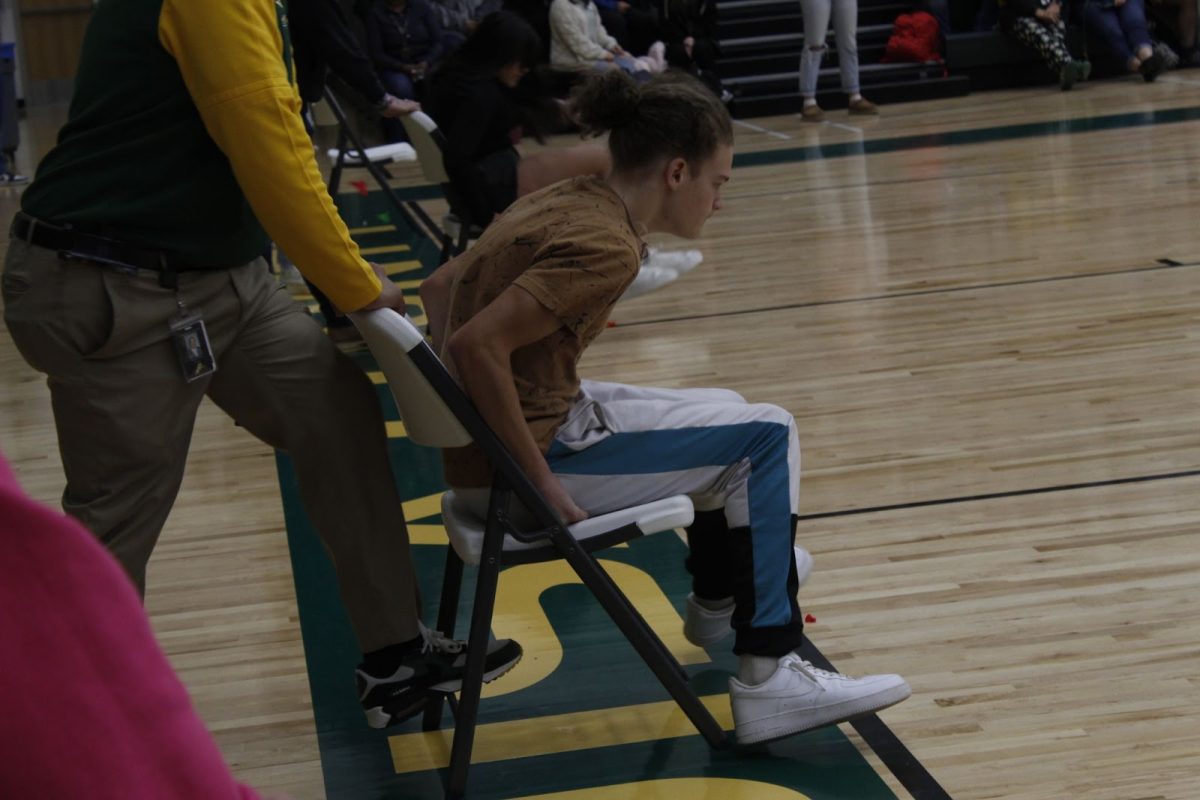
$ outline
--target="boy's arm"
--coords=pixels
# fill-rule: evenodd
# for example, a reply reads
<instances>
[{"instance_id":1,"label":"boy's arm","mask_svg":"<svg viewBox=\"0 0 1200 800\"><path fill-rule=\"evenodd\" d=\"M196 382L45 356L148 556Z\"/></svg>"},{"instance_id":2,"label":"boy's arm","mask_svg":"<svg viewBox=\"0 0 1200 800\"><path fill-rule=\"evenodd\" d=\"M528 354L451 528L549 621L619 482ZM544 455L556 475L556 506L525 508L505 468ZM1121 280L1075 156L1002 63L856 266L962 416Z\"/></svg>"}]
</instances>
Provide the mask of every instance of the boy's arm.
<instances>
[{"instance_id":1,"label":"boy's arm","mask_svg":"<svg viewBox=\"0 0 1200 800\"><path fill-rule=\"evenodd\" d=\"M512 355L517 349L542 339L562 327L560 319L520 286L510 286L451 336L446 346L446 350L467 393L485 419L547 501L568 524L587 518L587 513L577 506L550 469L524 418L517 393L511 366Z\"/></svg>"},{"instance_id":2,"label":"boy's arm","mask_svg":"<svg viewBox=\"0 0 1200 800\"><path fill-rule=\"evenodd\" d=\"M418 290L427 319L434 350L440 354L444 345L448 308L452 286L461 268L463 262L461 256L448 261L439 267L427 278L422 282Z\"/></svg>"}]
</instances>

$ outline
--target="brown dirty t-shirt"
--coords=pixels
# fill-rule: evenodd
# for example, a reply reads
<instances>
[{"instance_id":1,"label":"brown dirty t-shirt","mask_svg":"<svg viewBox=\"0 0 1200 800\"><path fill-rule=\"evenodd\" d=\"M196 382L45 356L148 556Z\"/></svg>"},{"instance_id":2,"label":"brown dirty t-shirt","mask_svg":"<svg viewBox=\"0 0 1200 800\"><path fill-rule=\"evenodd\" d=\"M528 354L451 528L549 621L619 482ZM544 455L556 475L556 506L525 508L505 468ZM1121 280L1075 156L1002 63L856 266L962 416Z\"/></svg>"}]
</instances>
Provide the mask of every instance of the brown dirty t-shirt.
<instances>
[{"instance_id":1,"label":"brown dirty t-shirt","mask_svg":"<svg viewBox=\"0 0 1200 800\"><path fill-rule=\"evenodd\" d=\"M490 224L478 242L465 254L449 300L445 340L513 284L528 292L563 323L553 334L513 352L512 369L523 414L538 445L546 452L581 389L576 367L584 350L604 328L613 305L637 275L644 247L619 196L602 180L590 177L565 180L520 199ZM455 487L483 487L491 485L492 469L485 455L476 445L445 450L444 459L446 482Z\"/></svg>"}]
</instances>

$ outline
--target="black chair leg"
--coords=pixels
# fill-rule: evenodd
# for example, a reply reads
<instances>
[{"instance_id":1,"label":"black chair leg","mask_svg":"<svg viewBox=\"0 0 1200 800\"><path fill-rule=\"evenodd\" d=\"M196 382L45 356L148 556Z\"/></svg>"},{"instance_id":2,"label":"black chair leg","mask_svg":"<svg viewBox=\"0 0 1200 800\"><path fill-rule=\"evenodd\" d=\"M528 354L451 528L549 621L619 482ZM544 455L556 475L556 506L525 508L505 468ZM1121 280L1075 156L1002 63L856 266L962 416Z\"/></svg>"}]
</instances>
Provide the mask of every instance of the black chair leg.
<instances>
[{"instance_id":1,"label":"black chair leg","mask_svg":"<svg viewBox=\"0 0 1200 800\"><path fill-rule=\"evenodd\" d=\"M338 153L331 171L328 186L328 191L331 197L336 197L340 186L340 179L344 168L345 154L345 149L347 142L346 128L340 123L336 148Z\"/></svg>"},{"instance_id":2,"label":"black chair leg","mask_svg":"<svg viewBox=\"0 0 1200 800\"><path fill-rule=\"evenodd\" d=\"M501 553L504 540L504 530L494 514L490 514L484 537L467 648L466 672L461 689L455 716L455 732L452 745L446 793L446 798L455 800L464 796L469 770L486 656L497 587Z\"/></svg>"},{"instance_id":3,"label":"black chair leg","mask_svg":"<svg viewBox=\"0 0 1200 800\"><path fill-rule=\"evenodd\" d=\"M457 615L463 571L463 563L453 547L448 547L446 563L444 570L437 625L437 629L443 632L448 638L453 638ZM423 719L423 729L428 731L440 729L442 717L443 700L452 697L439 695L428 702Z\"/></svg>"},{"instance_id":4,"label":"black chair leg","mask_svg":"<svg viewBox=\"0 0 1200 800\"><path fill-rule=\"evenodd\" d=\"M400 220L411 230L417 230L416 222L389 184L386 173L379 165L372 162L367 158L363 144L355 133L351 130L347 117L333 94L327 88L324 97L339 124L339 159L335 167L340 181L341 162L348 139L359 159L383 192L391 205L395 208L398 218L394 224L398 231L405 232L400 226ZM336 197L334 189L335 183L331 174L331 196Z\"/></svg>"},{"instance_id":5,"label":"black chair leg","mask_svg":"<svg viewBox=\"0 0 1200 800\"><path fill-rule=\"evenodd\" d=\"M612 580L594 558L577 547L566 532L553 537L560 551L602 606L704 738L713 748L724 747L726 740L725 733L688 684L686 675L674 657L637 611L617 588Z\"/></svg>"}]
</instances>

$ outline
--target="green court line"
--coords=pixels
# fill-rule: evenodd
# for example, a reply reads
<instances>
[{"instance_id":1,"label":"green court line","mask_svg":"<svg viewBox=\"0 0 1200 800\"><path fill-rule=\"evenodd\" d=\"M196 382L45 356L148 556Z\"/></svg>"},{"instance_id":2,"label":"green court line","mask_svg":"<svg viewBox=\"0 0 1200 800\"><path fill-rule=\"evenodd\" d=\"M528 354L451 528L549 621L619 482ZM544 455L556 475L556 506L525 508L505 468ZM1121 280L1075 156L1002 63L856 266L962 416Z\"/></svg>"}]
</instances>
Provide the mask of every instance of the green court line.
<instances>
[{"instance_id":1,"label":"green court line","mask_svg":"<svg viewBox=\"0 0 1200 800\"><path fill-rule=\"evenodd\" d=\"M1200 106L1155 111L1126 113L1066 120L1048 121L897 137L735 154L734 167L761 166L845 157L858 155L862 156L909 150L950 147L1060 135L1076 134L1200 120Z\"/></svg>"},{"instance_id":2,"label":"green court line","mask_svg":"<svg viewBox=\"0 0 1200 800\"><path fill-rule=\"evenodd\" d=\"M971 145L1060 135L1077 134L1200 120L1200 105L1153 111L1135 112L1062 120L1056 120L915 135L738 153L734 157L734 167L750 167L833 159L851 156L864 156L910 150ZM402 200L422 200L441 197L440 189L432 184L395 189Z\"/></svg>"}]
</instances>

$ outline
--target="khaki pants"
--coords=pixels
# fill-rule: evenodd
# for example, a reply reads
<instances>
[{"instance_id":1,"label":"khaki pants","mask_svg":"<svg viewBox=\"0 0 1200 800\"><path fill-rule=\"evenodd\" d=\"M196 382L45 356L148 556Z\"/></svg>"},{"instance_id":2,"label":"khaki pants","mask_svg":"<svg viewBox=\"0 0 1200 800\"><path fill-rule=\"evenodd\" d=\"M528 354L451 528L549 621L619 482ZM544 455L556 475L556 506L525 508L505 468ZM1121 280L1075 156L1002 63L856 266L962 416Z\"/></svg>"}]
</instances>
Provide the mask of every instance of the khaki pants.
<instances>
[{"instance_id":1,"label":"khaki pants","mask_svg":"<svg viewBox=\"0 0 1200 800\"><path fill-rule=\"evenodd\" d=\"M255 437L293 456L304 504L334 563L342 598L364 652L418 636L416 585L402 511L389 464L383 418L373 386L275 282L261 259L233 269L179 274L178 291L160 288L156 272L128 273L88 262L61 259L57 253L16 240L11 241L2 281L6 323L19 350L31 366L47 375L66 478L62 507L96 534L144 591L146 565L180 486L198 405L205 394ZM178 313L177 300L203 315L217 363L215 375L189 383L183 379L168 325Z\"/></svg>"}]
</instances>

